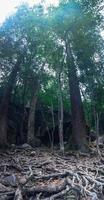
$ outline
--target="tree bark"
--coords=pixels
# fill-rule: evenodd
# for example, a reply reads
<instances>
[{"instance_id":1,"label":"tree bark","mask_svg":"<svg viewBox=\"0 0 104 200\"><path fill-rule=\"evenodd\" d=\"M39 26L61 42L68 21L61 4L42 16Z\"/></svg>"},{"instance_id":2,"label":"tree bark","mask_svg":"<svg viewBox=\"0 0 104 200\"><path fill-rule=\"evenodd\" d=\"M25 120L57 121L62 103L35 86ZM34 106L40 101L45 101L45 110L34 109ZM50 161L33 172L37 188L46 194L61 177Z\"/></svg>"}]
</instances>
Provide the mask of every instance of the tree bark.
<instances>
[{"instance_id":1,"label":"tree bark","mask_svg":"<svg viewBox=\"0 0 104 200\"><path fill-rule=\"evenodd\" d=\"M95 128L96 136L97 146L99 142L98 143L100 134L99 131L99 125L100 117L100 113L99 113L95 111Z\"/></svg>"},{"instance_id":2,"label":"tree bark","mask_svg":"<svg viewBox=\"0 0 104 200\"><path fill-rule=\"evenodd\" d=\"M16 79L17 74L20 68L20 66L22 59L20 56L17 61L10 74L8 82L5 90L4 93L0 106L0 147L6 146L7 144L7 122L8 108L11 97L12 92Z\"/></svg>"},{"instance_id":3,"label":"tree bark","mask_svg":"<svg viewBox=\"0 0 104 200\"><path fill-rule=\"evenodd\" d=\"M63 102L62 93L61 82L61 78L60 77L61 73L59 71L58 76L58 83L59 87L58 85L59 89L58 100L59 101L58 104L59 104L58 109L58 114L59 128L59 135L60 149L61 152L64 156L64 148L63 133Z\"/></svg>"},{"instance_id":4,"label":"tree bark","mask_svg":"<svg viewBox=\"0 0 104 200\"><path fill-rule=\"evenodd\" d=\"M73 138L75 143L75 147L80 150L82 151L86 151L87 150L86 129L86 125L84 113L83 106L82 102L81 97L79 86L78 78L77 76L76 65L70 43L69 44L69 40L66 44L66 46L67 62L69 73L69 79L70 97L71 105L72 123L72 130Z\"/></svg>"},{"instance_id":5,"label":"tree bark","mask_svg":"<svg viewBox=\"0 0 104 200\"><path fill-rule=\"evenodd\" d=\"M26 137L24 131L24 125L26 112L25 108L26 110L25 106L26 106L25 100L27 88L27 76L24 81L24 85L22 97L22 110L21 117L20 130L20 144L26 143Z\"/></svg>"},{"instance_id":6,"label":"tree bark","mask_svg":"<svg viewBox=\"0 0 104 200\"><path fill-rule=\"evenodd\" d=\"M54 151L54 138L55 124L54 113L53 102L51 103L51 107L52 121L53 126L52 131L52 135L51 148L53 154Z\"/></svg>"},{"instance_id":7,"label":"tree bark","mask_svg":"<svg viewBox=\"0 0 104 200\"><path fill-rule=\"evenodd\" d=\"M35 92L32 98L30 108L28 122L28 129L27 142L33 146L34 144L35 146L35 136L34 138L35 130L35 114L37 99L37 92Z\"/></svg>"},{"instance_id":8,"label":"tree bark","mask_svg":"<svg viewBox=\"0 0 104 200\"><path fill-rule=\"evenodd\" d=\"M34 138L35 134L35 114L37 99L37 95L40 85L40 81L43 70L44 64L45 66L46 61L44 62L43 63L41 67L40 72L38 75L39 76L34 76L34 75L33 71L31 75L32 81L32 89L33 93L30 107L28 122L28 126L27 141L28 143L33 146L34 144L35 146L35 136Z\"/></svg>"}]
</instances>

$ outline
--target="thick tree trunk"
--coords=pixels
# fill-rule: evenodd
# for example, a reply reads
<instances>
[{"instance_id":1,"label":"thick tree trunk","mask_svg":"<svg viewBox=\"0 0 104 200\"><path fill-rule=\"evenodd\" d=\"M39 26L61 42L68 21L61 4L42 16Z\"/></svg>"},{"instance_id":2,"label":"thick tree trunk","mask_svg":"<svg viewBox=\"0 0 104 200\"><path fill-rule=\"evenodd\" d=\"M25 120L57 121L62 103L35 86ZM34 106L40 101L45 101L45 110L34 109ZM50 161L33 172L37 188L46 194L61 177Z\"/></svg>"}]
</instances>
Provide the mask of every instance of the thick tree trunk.
<instances>
[{"instance_id":1,"label":"thick tree trunk","mask_svg":"<svg viewBox=\"0 0 104 200\"><path fill-rule=\"evenodd\" d=\"M31 144L32 146L35 145L35 136L34 138L35 130L35 112L36 108L37 96L35 92L34 95L33 95L30 107L29 115L28 124L28 131L27 140L28 144Z\"/></svg>"},{"instance_id":2,"label":"thick tree trunk","mask_svg":"<svg viewBox=\"0 0 104 200\"><path fill-rule=\"evenodd\" d=\"M16 79L17 73L19 70L21 62L21 58L19 58L16 63L15 66L14 66L9 78L8 83L5 90L0 106L0 147L2 147L6 145L7 145L7 122L8 108L12 92Z\"/></svg>"},{"instance_id":3,"label":"thick tree trunk","mask_svg":"<svg viewBox=\"0 0 104 200\"><path fill-rule=\"evenodd\" d=\"M83 107L81 97L79 86L79 84L76 69L76 65L71 47L69 43L69 41L66 46L67 59L67 63L69 68L69 78L70 96L71 104L72 122L72 129L73 137L75 144L76 148L82 151L86 151L87 147L86 132L86 125L85 120Z\"/></svg>"}]
</instances>

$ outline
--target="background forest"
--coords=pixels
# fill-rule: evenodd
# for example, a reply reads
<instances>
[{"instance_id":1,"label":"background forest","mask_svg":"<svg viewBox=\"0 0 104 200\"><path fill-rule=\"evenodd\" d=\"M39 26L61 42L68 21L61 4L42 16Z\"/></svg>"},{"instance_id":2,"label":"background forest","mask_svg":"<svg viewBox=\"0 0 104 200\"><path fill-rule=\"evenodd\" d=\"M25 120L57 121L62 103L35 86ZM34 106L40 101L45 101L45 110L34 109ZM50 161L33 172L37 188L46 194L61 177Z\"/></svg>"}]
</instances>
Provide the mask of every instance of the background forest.
<instances>
[{"instance_id":1,"label":"background forest","mask_svg":"<svg viewBox=\"0 0 104 200\"><path fill-rule=\"evenodd\" d=\"M60 150L64 153L64 144L67 143L68 147L78 149L85 152L88 148L89 137L91 139L104 134L104 39L103 35L104 25L104 18L103 14L104 10L104 4L103 0L61 0L57 7L51 6L46 9L43 2L30 8L28 4L24 4L19 7L14 15L10 16L0 27L0 146L4 148L8 144L15 144L19 145L25 143L31 144L33 146L47 145L53 149L54 145L60 145Z\"/></svg>"}]
</instances>

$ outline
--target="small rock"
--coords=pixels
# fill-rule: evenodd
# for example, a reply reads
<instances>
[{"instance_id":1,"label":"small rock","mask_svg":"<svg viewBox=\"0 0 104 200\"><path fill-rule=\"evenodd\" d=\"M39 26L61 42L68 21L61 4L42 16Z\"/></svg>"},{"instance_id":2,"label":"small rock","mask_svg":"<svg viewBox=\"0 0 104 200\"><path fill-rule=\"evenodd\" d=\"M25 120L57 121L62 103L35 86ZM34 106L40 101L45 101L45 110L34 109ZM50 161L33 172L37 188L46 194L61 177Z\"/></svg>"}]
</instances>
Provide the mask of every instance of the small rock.
<instances>
[{"instance_id":1,"label":"small rock","mask_svg":"<svg viewBox=\"0 0 104 200\"><path fill-rule=\"evenodd\" d=\"M24 149L31 149L32 148L31 145L30 145L26 143L24 143L21 147Z\"/></svg>"},{"instance_id":2,"label":"small rock","mask_svg":"<svg viewBox=\"0 0 104 200\"><path fill-rule=\"evenodd\" d=\"M104 145L104 136L100 136L98 139L98 145Z\"/></svg>"},{"instance_id":3,"label":"small rock","mask_svg":"<svg viewBox=\"0 0 104 200\"><path fill-rule=\"evenodd\" d=\"M11 148L12 146L13 148L17 146L15 144L11 144Z\"/></svg>"},{"instance_id":4,"label":"small rock","mask_svg":"<svg viewBox=\"0 0 104 200\"><path fill-rule=\"evenodd\" d=\"M2 181L5 186L13 186L13 187L17 186L17 182L18 182L16 177L13 173L12 175L5 177Z\"/></svg>"},{"instance_id":5,"label":"small rock","mask_svg":"<svg viewBox=\"0 0 104 200\"><path fill-rule=\"evenodd\" d=\"M23 177L19 179L19 183L23 185L26 183L26 179L27 178Z\"/></svg>"}]
</instances>

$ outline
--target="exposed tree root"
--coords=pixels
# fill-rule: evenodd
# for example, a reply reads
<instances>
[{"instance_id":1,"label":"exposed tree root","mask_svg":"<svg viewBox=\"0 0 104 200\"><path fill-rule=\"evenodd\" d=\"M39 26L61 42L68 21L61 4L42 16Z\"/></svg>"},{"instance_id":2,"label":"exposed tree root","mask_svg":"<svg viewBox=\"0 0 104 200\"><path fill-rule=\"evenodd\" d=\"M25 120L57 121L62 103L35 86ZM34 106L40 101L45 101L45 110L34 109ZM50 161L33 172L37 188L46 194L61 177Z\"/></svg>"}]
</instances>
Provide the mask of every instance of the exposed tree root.
<instances>
[{"instance_id":1,"label":"exposed tree root","mask_svg":"<svg viewBox=\"0 0 104 200\"><path fill-rule=\"evenodd\" d=\"M28 195L29 196L33 195L37 193L47 193L51 194L59 192L65 189L66 185L66 180L65 180L61 181L62 182L58 185L54 185L50 184L52 185L39 186L33 187L29 189L28 188L24 190L24 194Z\"/></svg>"},{"instance_id":2,"label":"exposed tree root","mask_svg":"<svg viewBox=\"0 0 104 200\"><path fill-rule=\"evenodd\" d=\"M15 193L15 195L14 200L23 200L22 192L20 187L18 187Z\"/></svg>"},{"instance_id":3,"label":"exposed tree root","mask_svg":"<svg viewBox=\"0 0 104 200\"><path fill-rule=\"evenodd\" d=\"M63 158L59 154L57 150L53 156L48 150L42 149L36 149L32 153L33 149L22 149L19 151L16 149L10 153L10 157L5 151L5 155L0 153L0 158L2 161L0 168L0 200L32 200L30 199L39 200L49 200L60 199L65 200L63 199L88 200L104 200L104 161L103 163L104 157L104 147L100 151L101 155L99 158L97 153L97 155L81 155L77 156L73 155L68 157L67 153ZM7 178L10 182L10 185L7 186L3 180ZM11 185L11 181L14 181L17 178L18 183L13 186ZM13 180L11 179L15 176L16 178ZM11 164L11 160L13 161Z\"/></svg>"}]
</instances>

